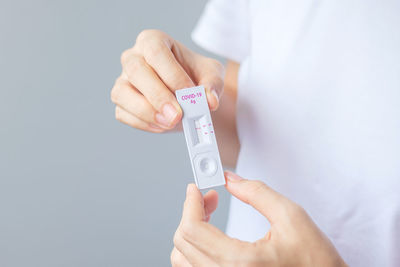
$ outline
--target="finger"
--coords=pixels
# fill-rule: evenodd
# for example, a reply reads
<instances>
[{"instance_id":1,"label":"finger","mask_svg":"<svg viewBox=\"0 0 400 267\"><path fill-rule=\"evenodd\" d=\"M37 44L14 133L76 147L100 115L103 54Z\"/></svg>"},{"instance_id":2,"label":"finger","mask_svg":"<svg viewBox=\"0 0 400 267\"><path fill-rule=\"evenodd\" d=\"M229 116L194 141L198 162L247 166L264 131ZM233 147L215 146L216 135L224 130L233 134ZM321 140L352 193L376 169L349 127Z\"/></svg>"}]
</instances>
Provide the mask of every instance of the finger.
<instances>
[{"instance_id":1,"label":"finger","mask_svg":"<svg viewBox=\"0 0 400 267\"><path fill-rule=\"evenodd\" d=\"M209 108L211 111L215 111L218 109L219 105L220 102L219 97L215 90L209 89L211 87L205 87L206 95L208 103Z\"/></svg>"},{"instance_id":2,"label":"finger","mask_svg":"<svg viewBox=\"0 0 400 267\"><path fill-rule=\"evenodd\" d=\"M214 75L210 76L212 77L205 77L209 79L205 81L200 81L200 84L203 84L205 88L208 104L211 111L214 111L218 109L220 101L220 96L222 96L223 90L223 82L221 78Z\"/></svg>"},{"instance_id":3,"label":"finger","mask_svg":"<svg viewBox=\"0 0 400 267\"><path fill-rule=\"evenodd\" d=\"M153 68L160 78L169 89L173 92L179 89L191 87L195 86L192 80L181 65L179 63L172 52L171 49L173 45L173 41L167 38L155 38L153 37L148 40L145 45L140 46L145 59L148 64Z\"/></svg>"},{"instance_id":4,"label":"finger","mask_svg":"<svg viewBox=\"0 0 400 267\"><path fill-rule=\"evenodd\" d=\"M177 248L191 263L195 263L196 259L207 256L212 262L221 263L229 259L235 259L241 253L248 250L250 243L245 242L235 239L230 238L218 229L215 227L205 222L189 225L187 223L182 223L178 229L179 233L177 238L174 239L174 243Z\"/></svg>"},{"instance_id":5,"label":"finger","mask_svg":"<svg viewBox=\"0 0 400 267\"><path fill-rule=\"evenodd\" d=\"M217 266L216 263L207 256L197 249L191 244L179 236L179 232L176 236L175 234L174 241L175 247L178 253L179 253L183 256L180 256L185 259L190 265L191 266Z\"/></svg>"},{"instance_id":6,"label":"finger","mask_svg":"<svg viewBox=\"0 0 400 267\"><path fill-rule=\"evenodd\" d=\"M158 112L155 117L156 121L166 127L171 128L182 118L182 111L173 93L167 88L154 71L145 61L144 58L138 55L132 55L123 61L123 70L126 74L130 83L141 92L150 103Z\"/></svg>"},{"instance_id":7,"label":"finger","mask_svg":"<svg viewBox=\"0 0 400 267\"><path fill-rule=\"evenodd\" d=\"M210 215L216 210L218 203L218 193L214 190L210 190L203 196L204 202L204 209L206 218L208 218L209 220Z\"/></svg>"},{"instance_id":8,"label":"finger","mask_svg":"<svg viewBox=\"0 0 400 267\"><path fill-rule=\"evenodd\" d=\"M197 61L195 68L194 74L196 78L198 84L204 85L210 110L214 111L218 108L219 104L219 100L222 95L223 91L224 83L223 79L224 75L224 69L223 65L216 60L199 56L200 57Z\"/></svg>"},{"instance_id":9,"label":"finger","mask_svg":"<svg viewBox=\"0 0 400 267\"><path fill-rule=\"evenodd\" d=\"M171 253L170 259L172 267L190 267L192 266L183 255L176 247L174 247Z\"/></svg>"},{"instance_id":10,"label":"finger","mask_svg":"<svg viewBox=\"0 0 400 267\"><path fill-rule=\"evenodd\" d=\"M115 116L117 120L132 127L136 128L141 130L148 131L155 133L160 133L165 131L161 128L156 125L149 123L146 122L140 119L118 106L116 106L115 111Z\"/></svg>"},{"instance_id":11,"label":"finger","mask_svg":"<svg viewBox=\"0 0 400 267\"><path fill-rule=\"evenodd\" d=\"M156 111L143 95L126 80L121 78L119 78L116 82L112 90L111 95L112 101L126 111L130 113L140 119L144 121L149 123L156 124L155 117Z\"/></svg>"},{"instance_id":12,"label":"finger","mask_svg":"<svg viewBox=\"0 0 400 267\"><path fill-rule=\"evenodd\" d=\"M193 221L202 221L205 216L204 205L204 200L202 195L197 186L192 183L187 186L186 197L186 199L184 205L182 220Z\"/></svg>"},{"instance_id":13,"label":"finger","mask_svg":"<svg viewBox=\"0 0 400 267\"><path fill-rule=\"evenodd\" d=\"M280 218L282 218L282 213L285 209L285 205L290 204L289 200L266 185L263 182L255 180L247 180L231 172L226 171L225 175L227 183L226 186L227 190L234 196L246 203L252 206L262 214L272 223L273 223Z\"/></svg>"},{"instance_id":14,"label":"finger","mask_svg":"<svg viewBox=\"0 0 400 267\"><path fill-rule=\"evenodd\" d=\"M227 236L217 228L203 221L205 215L203 198L200 192L194 184L188 184L187 193L182 218L178 231L179 235L185 240L204 254L208 256L213 260L221 260L219 259L225 256L226 248L230 248L234 251L236 251L237 245L241 244L241 241L230 238Z\"/></svg>"},{"instance_id":15,"label":"finger","mask_svg":"<svg viewBox=\"0 0 400 267\"><path fill-rule=\"evenodd\" d=\"M214 59L205 57L201 55L194 53L181 44L177 41L174 41L174 46L171 47L172 52L179 63L185 69L187 73L190 73L190 77L196 85L204 85L210 110L217 110L219 103L219 98L221 97L223 90L223 79L225 72L224 67L221 63Z\"/></svg>"}]
</instances>

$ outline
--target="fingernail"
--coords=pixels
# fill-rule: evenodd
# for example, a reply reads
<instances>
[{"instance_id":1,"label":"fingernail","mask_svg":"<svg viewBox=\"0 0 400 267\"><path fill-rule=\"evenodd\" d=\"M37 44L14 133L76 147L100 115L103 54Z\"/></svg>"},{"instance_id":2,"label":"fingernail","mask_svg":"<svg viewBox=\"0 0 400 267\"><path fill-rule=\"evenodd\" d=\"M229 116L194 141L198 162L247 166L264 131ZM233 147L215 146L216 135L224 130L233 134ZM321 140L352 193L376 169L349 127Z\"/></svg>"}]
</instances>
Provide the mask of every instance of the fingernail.
<instances>
[{"instance_id":1,"label":"fingernail","mask_svg":"<svg viewBox=\"0 0 400 267\"><path fill-rule=\"evenodd\" d=\"M218 95L214 89L212 89L211 92L215 97L217 101L218 102L219 102L219 98Z\"/></svg>"},{"instance_id":2,"label":"fingernail","mask_svg":"<svg viewBox=\"0 0 400 267\"><path fill-rule=\"evenodd\" d=\"M211 88L207 89L207 93L209 101L209 104L210 110L214 111L218 108L219 104L219 99L218 95L214 89L209 89ZM215 100L212 99L215 98Z\"/></svg>"},{"instance_id":3,"label":"fingernail","mask_svg":"<svg viewBox=\"0 0 400 267\"><path fill-rule=\"evenodd\" d=\"M162 126L166 127L167 128L169 127L169 123L168 121L161 113L157 113L155 116L155 119L157 122L158 123Z\"/></svg>"},{"instance_id":4,"label":"fingernail","mask_svg":"<svg viewBox=\"0 0 400 267\"><path fill-rule=\"evenodd\" d=\"M229 171L225 171L225 177L226 177L228 181L233 182L237 182L243 180L243 178Z\"/></svg>"},{"instance_id":5,"label":"fingernail","mask_svg":"<svg viewBox=\"0 0 400 267\"><path fill-rule=\"evenodd\" d=\"M157 113L155 117L156 121L163 126L168 127L172 126L172 124L178 115L178 113L174 106L172 104L168 103L167 103L163 106L162 111L162 113Z\"/></svg>"},{"instance_id":6,"label":"fingernail","mask_svg":"<svg viewBox=\"0 0 400 267\"><path fill-rule=\"evenodd\" d=\"M192 184L188 184L186 194L187 195L191 194L194 190L194 186L196 185Z\"/></svg>"}]
</instances>

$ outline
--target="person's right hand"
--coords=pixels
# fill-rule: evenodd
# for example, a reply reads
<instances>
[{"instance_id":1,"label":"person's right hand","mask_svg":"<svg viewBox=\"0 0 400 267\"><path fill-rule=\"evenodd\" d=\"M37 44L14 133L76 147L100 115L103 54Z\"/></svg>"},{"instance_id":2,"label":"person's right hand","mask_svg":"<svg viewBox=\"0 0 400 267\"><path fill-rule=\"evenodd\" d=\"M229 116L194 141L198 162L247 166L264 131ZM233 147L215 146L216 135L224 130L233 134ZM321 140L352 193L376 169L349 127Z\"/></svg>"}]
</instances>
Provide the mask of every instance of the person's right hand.
<instances>
[{"instance_id":1,"label":"person's right hand","mask_svg":"<svg viewBox=\"0 0 400 267\"><path fill-rule=\"evenodd\" d=\"M322 232L303 208L274 190L261 181L245 179L231 172L225 172L226 182L226 189L236 198L250 205L267 218L270 223L270 228L265 236L254 242L246 242L228 236L212 225L208 223L211 215L216 209L218 201L218 193L212 189L203 196L197 187L193 184L188 185L181 221L174 236L174 247L171 254L171 262L173 267L180 266L204 266L208 267L217 266L267 266L304 267L308 266L327 267L346 267L347 265L327 236Z\"/></svg>"},{"instance_id":2,"label":"person's right hand","mask_svg":"<svg viewBox=\"0 0 400 267\"><path fill-rule=\"evenodd\" d=\"M219 103L219 98L222 94L224 69L221 63L214 59L205 57L190 50L163 32L156 30L145 30L139 34L133 47L123 52L121 56L122 72L116 81L111 93L111 99L116 105L115 113L116 119L135 128L157 133L172 129L181 121L182 111L174 95L175 90L200 85L205 85L208 103L211 110L217 110Z\"/></svg>"}]
</instances>

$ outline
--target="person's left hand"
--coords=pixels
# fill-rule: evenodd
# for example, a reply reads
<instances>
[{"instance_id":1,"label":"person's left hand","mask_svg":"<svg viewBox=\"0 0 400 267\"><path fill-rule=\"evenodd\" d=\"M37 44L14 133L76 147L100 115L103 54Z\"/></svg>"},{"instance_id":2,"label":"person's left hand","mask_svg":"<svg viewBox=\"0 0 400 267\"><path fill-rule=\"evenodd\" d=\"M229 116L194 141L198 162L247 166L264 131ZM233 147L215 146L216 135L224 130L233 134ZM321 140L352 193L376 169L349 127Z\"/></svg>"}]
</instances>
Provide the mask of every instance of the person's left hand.
<instances>
[{"instance_id":1,"label":"person's left hand","mask_svg":"<svg viewBox=\"0 0 400 267\"><path fill-rule=\"evenodd\" d=\"M234 196L255 208L269 220L271 226L266 236L253 243L241 241L229 237L208 222L210 215L217 207L218 197L216 191L212 190L203 196L194 184L188 184L182 219L174 237L174 248L171 254L171 262L173 266L301 266L316 266L333 267L346 265L330 241L318 228L307 214L301 207L270 188L260 181L253 181L244 179L228 171L225 175L227 179L226 189Z\"/></svg>"}]
</instances>

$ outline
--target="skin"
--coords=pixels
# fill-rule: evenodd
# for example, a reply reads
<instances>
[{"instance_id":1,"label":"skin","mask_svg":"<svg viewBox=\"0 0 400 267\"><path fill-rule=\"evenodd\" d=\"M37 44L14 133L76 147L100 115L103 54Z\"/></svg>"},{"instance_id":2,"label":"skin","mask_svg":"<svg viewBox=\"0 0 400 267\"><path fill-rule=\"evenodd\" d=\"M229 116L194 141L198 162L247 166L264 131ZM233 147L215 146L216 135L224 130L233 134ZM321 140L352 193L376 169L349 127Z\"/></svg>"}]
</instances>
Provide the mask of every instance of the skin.
<instances>
[{"instance_id":1,"label":"skin","mask_svg":"<svg viewBox=\"0 0 400 267\"><path fill-rule=\"evenodd\" d=\"M217 207L218 197L216 191L212 190L203 196L194 184L188 184L181 222L174 236L174 248L171 254L171 260L172 266L295 266L299 267L306 266L321 266L328 267L347 266L329 240L318 228L303 209L293 202L276 192L260 181L244 179L231 172L225 172L226 182L226 188L233 196L253 207L269 220L271 226L266 236L253 243L242 241L229 237L208 222L211 214Z\"/></svg>"},{"instance_id":2,"label":"skin","mask_svg":"<svg viewBox=\"0 0 400 267\"><path fill-rule=\"evenodd\" d=\"M190 87L200 84L205 86L209 107L212 112L213 122L220 149L221 158L225 166L235 167L239 149L239 143L236 132L236 107L237 73L240 65L232 61L228 62L225 75L224 66L214 59L205 57L190 50L163 32L156 30L145 30L139 34L133 47L123 52L121 56L122 73L116 80L111 92L111 99L115 106L115 116L118 121L138 129L154 133L160 133L181 130L182 111L175 97L174 92L179 89ZM225 93L222 99L224 89Z\"/></svg>"},{"instance_id":3,"label":"skin","mask_svg":"<svg viewBox=\"0 0 400 267\"><path fill-rule=\"evenodd\" d=\"M163 32L156 30L145 30L139 34L133 47L123 52L121 56L122 73L117 79L111 93L111 99L116 106L115 117L121 122L135 128L154 133L160 133L181 130L182 111L174 95L175 90L200 85L205 85L208 104L212 114L214 126L223 164L231 167L235 167L240 146L236 128L236 118L237 81L239 66L238 62L228 61L225 72L223 65L214 59L195 53ZM232 173L226 172L227 183L226 189L234 196L255 208L271 222L271 228L267 235L255 243L250 243L230 238L207 222L218 204L218 194L212 190L207 193L203 197L195 185L189 184L181 222L174 237L174 248L171 254L172 266L346 266L329 240L318 228L303 209L259 181L248 181Z\"/></svg>"}]
</instances>

